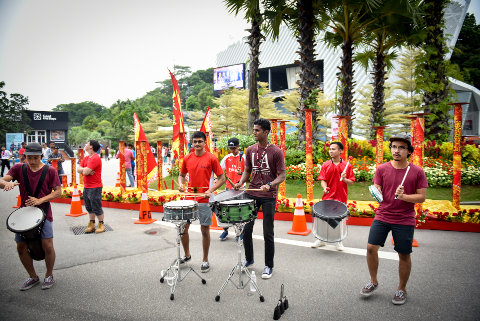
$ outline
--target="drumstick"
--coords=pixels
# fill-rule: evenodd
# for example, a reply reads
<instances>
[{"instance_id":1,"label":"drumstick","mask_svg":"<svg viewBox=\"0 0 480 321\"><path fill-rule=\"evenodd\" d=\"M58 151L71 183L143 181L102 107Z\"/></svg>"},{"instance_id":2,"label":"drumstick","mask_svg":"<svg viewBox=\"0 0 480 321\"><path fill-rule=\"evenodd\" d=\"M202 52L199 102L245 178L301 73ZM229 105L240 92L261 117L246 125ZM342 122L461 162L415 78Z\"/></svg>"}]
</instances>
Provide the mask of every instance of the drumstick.
<instances>
[{"instance_id":1,"label":"drumstick","mask_svg":"<svg viewBox=\"0 0 480 321\"><path fill-rule=\"evenodd\" d=\"M342 174L345 174L349 164L350 164L350 159L351 161L353 157L351 156L349 156L349 159L343 171L342 170ZM341 176L340 181L343 181L343 179Z\"/></svg>"},{"instance_id":2,"label":"drumstick","mask_svg":"<svg viewBox=\"0 0 480 321\"><path fill-rule=\"evenodd\" d=\"M187 196L200 196L205 197L206 195L206 193L198 193L182 192L177 193L180 195Z\"/></svg>"},{"instance_id":3,"label":"drumstick","mask_svg":"<svg viewBox=\"0 0 480 321\"><path fill-rule=\"evenodd\" d=\"M411 166L408 166L405 174L400 185L398 186L403 186L405 179L409 171L410 167ZM398 195L395 195L395 199L398 199Z\"/></svg>"}]
</instances>

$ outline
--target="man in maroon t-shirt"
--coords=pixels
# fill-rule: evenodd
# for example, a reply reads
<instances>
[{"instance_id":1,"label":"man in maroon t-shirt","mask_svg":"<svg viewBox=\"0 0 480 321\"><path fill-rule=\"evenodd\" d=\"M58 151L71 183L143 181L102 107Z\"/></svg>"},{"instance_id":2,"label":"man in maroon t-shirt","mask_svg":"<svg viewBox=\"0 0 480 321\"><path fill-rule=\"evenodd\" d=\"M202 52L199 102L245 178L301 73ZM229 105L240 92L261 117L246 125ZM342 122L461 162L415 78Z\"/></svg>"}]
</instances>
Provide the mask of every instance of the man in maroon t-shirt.
<instances>
[{"instance_id":1,"label":"man in maroon t-shirt","mask_svg":"<svg viewBox=\"0 0 480 321\"><path fill-rule=\"evenodd\" d=\"M254 199L256 204L256 210L257 212L261 205L263 213L263 227L265 250L265 266L262 275L262 279L268 279L272 276L274 264L274 217L276 205L277 186L285 180L285 168L284 155L280 148L273 144L269 143L268 136L271 129L270 121L264 119L258 119L254 121L253 135L258 144L250 146L246 151L244 172L239 182L233 186L237 190L252 176L249 189L258 189L262 191L246 191L247 198ZM244 265L247 267L254 263L254 257L252 236L255 219L245 225L243 239L245 251L245 260Z\"/></svg>"},{"instance_id":2,"label":"man in maroon t-shirt","mask_svg":"<svg viewBox=\"0 0 480 321\"><path fill-rule=\"evenodd\" d=\"M91 140L85 145L85 149L88 155L84 157L81 163L78 167L77 172L84 175L84 187L83 196L86 210L89 214L89 218L90 220L86 229L85 228L85 233L90 233L94 231L97 233L101 233L105 231L104 220L104 214L102 206L102 189L103 185L101 176L102 166L101 158L97 152L100 150L100 144L95 140ZM95 216L99 221L97 230L95 227Z\"/></svg>"},{"instance_id":3,"label":"man in maroon t-shirt","mask_svg":"<svg viewBox=\"0 0 480 321\"><path fill-rule=\"evenodd\" d=\"M394 249L399 254L399 285L392 300L393 304L400 305L405 303L407 294L406 287L411 269L411 257L413 236L416 222L415 215L415 203L424 203L426 196L426 190L428 186L426 176L422 168L409 162L408 158L414 150L409 137L405 136L390 137L390 147L393 160L378 166L373 180L374 184L384 197L376 212L375 219L371 225L367 247L367 262L371 280L361 289L361 294L369 297L378 286L377 274L379 262L378 257L378 251L381 245L383 247L389 232L392 231L392 235L395 245Z\"/></svg>"},{"instance_id":4,"label":"man in maroon t-shirt","mask_svg":"<svg viewBox=\"0 0 480 321\"><path fill-rule=\"evenodd\" d=\"M53 219L52 212L49 201L61 196L61 184L57 172L54 167L49 167L41 188L37 198L29 195L25 183L22 169L25 164L20 163L13 166L9 171L6 176L0 179L0 187L7 191L12 190L15 186L19 185L21 198L21 207L30 206L38 207L45 211L46 219L41 231L41 241L45 256L46 271L42 289L50 289L54 284L53 271L55 259L55 252L53 244ZM34 194L45 166L41 161L42 157L42 148L40 144L36 143L32 143L27 145L24 152L26 161L27 178ZM33 260L28 250L27 244L25 240L21 235L17 233L15 239L20 260L29 276L19 290L25 291L40 283L40 281L33 264ZM14 178L17 182L11 182Z\"/></svg>"}]
</instances>

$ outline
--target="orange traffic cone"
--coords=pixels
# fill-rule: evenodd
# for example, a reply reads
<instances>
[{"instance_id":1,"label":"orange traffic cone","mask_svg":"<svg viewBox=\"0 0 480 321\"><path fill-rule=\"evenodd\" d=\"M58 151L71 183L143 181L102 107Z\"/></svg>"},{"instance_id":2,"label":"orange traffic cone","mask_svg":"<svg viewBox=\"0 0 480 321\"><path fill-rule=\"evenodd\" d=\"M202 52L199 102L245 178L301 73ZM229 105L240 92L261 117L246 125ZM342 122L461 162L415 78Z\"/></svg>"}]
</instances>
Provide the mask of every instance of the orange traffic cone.
<instances>
[{"instance_id":1,"label":"orange traffic cone","mask_svg":"<svg viewBox=\"0 0 480 321\"><path fill-rule=\"evenodd\" d=\"M153 219L151 215L151 211L149 206L147 194L146 192L142 192L141 202L139 216L139 220L138 220L133 223L138 224L150 224L156 221L156 219Z\"/></svg>"},{"instance_id":2,"label":"orange traffic cone","mask_svg":"<svg viewBox=\"0 0 480 321\"><path fill-rule=\"evenodd\" d=\"M217 223L217 221L215 213L212 212L212 224L210 225L210 229L213 230L223 230L223 227L219 227Z\"/></svg>"},{"instance_id":3,"label":"orange traffic cone","mask_svg":"<svg viewBox=\"0 0 480 321\"><path fill-rule=\"evenodd\" d=\"M419 247L419 245L416 239L414 238L413 237L412 246L413 247ZM394 241L392 237L392 245L394 245Z\"/></svg>"},{"instance_id":4,"label":"orange traffic cone","mask_svg":"<svg viewBox=\"0 0 480 321\"><path fill-rule=\"evenodd\" d=\"M115 187L121 187L120 180L120 174L121 173L117 172L117 176L116 183Z\"/></svg>"},{"instance_id":5,"label":"orange traffic cone","mask_svg":"<svg viewBox=\"0 0 480 321\"><path fill-rule=\"evenodd\" d=\"M301 194L297 194L297 199L295 207L294 215L292 225L292 229L288 231L288 234L300 235L304 235L304 236L308 235L311 231L310 229L307 229L306 221Z\"/></svg>"},{"instance_id":6,"label":"orange traffic cone","mask_svg":"<svg viewBox=\"0 0 480 321\"><path fill-rule=\"evenodd\" d=\"M13 206L13 208L20 208L21 206L21 197L19 194L17 197L17 202L16 206Z\"/></svg>"},{"instance_id":7,"label":"orange traffic cone","mask_svg":"<svg viewBox=\"0 0 480 321\"><path fill-rule=\"evenodd\" d=\"M77 217L80 216L88 214L82 210L82 206L77 186L75 186L73 192L70 212L65 215L67 216Z\"/></svg>"}]
</instances>

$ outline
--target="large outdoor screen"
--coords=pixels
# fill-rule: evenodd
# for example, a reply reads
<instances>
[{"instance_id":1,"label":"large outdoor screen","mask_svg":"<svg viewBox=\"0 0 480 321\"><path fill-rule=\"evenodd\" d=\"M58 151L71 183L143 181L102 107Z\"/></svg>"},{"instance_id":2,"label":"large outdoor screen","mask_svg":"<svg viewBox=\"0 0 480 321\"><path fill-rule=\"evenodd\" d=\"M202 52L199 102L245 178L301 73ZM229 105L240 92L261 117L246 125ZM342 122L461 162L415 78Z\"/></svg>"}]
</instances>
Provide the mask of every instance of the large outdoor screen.
<instances>
[{"instance_id":1,"label":"large outdoor screen","mask_svg":"<svg viewBox=\"0 0 480 321\"><path fill-rule=\"evenodd\" d=\"M245 71L244 64L238 64L234 65L216 68L214 69L213 73L214 95L220 95L224 90L232 87L237 88L245 88Z\"/></svg>"}]
</instances>

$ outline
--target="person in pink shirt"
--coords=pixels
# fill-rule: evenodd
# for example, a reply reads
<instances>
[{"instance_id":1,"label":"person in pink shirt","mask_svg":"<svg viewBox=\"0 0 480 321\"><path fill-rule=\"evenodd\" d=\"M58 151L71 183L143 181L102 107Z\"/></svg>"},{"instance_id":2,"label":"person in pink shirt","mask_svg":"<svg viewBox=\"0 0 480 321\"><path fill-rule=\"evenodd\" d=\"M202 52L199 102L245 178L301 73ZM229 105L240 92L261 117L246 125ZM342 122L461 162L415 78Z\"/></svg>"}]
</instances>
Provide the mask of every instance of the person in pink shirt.
<instances>
[{"instance_id":1,"label":"person in pink shirt","mask_svg":"<svg viewBox=\"0 0 480 321\"><path fill-rule=\"evenodd\" d=\"M134 159L134 156L132 150L128 148L125 148L124 150L125 164L125 168L127 176L130 182L130 186L126 186L129 187L135 187L135 179L134 179L132 166L131 164ZM116 156L117 160L120 156L120 151L119 151Z\"/></svg>"}]
</instances>

